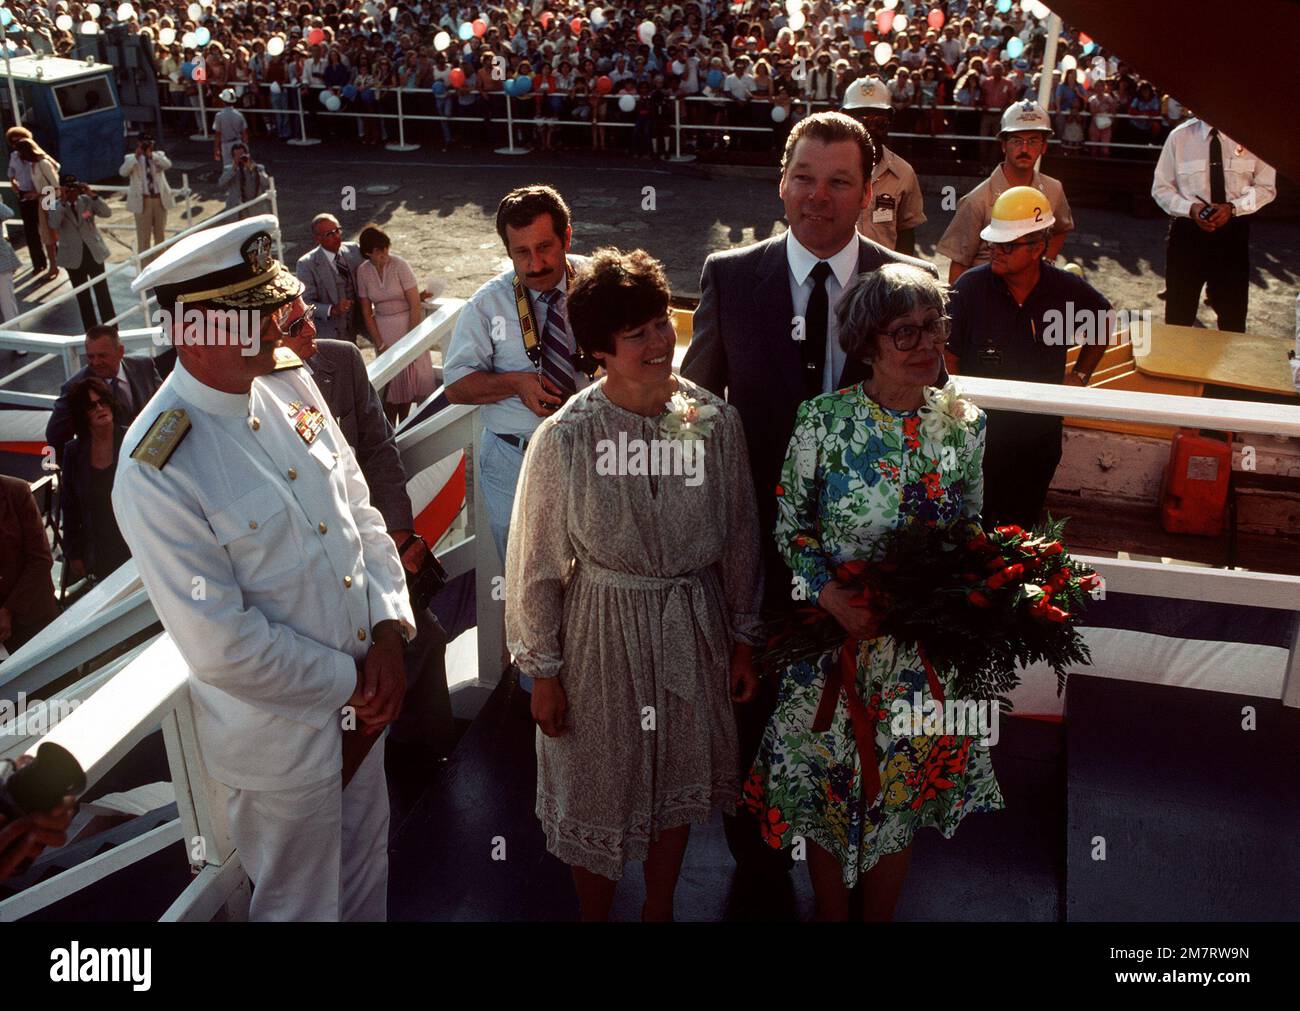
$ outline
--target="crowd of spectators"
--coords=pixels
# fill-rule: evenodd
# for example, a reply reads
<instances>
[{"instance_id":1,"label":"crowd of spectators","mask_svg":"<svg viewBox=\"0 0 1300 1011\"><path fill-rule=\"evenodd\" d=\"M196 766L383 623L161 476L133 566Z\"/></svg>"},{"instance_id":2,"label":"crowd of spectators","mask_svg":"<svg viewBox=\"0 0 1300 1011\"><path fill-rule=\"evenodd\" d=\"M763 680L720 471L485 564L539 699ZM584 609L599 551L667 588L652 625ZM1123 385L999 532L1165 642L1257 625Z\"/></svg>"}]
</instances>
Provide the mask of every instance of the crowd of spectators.
<instances>
[{"instance_id":1,"label":"crowd of spectators","mask_svg":"<svg viewBox=\"0 0 1300 1011\"><path fill-rule=\"evenodd\" d=\"M398 87L408 134L434 145L502 142L507 94L514 117L531 120L515 138L539 146L622 147L643 156L668 155L676 121L692 126L759 127L761 131L732 130L727 144L780 147L788 128L811 110L836 106L849 82L874 74L888 82L897 109L894 132L992 138L1001 109L1018 98L1038 95L1047 31L1048 9L1038 0L854 0L790 0L786 2L703 0L665 4L561 0L503 5L345 0L322 3L143 2L118 8L60 0L28 15L46 26L56 51L72 51L76 34L106 30L121 18L127 29L154 39L160 83L172 127L190 132L201 107L210 115L225 87L235 88L237 109L249 113L255 135L292 139L303 134L375 146L397 138ZM1186 114L1183 106L1080 31L1065 28L1060 39L1049 104L1063 149L1108 156L1124 145L1156 145ZM683 130L684 150L721 145L723 131ZM966 141L958 151L978 155L979 141ZM348 113L386 113L389 119L362 118Z\"/></svg>"}]
</instances>

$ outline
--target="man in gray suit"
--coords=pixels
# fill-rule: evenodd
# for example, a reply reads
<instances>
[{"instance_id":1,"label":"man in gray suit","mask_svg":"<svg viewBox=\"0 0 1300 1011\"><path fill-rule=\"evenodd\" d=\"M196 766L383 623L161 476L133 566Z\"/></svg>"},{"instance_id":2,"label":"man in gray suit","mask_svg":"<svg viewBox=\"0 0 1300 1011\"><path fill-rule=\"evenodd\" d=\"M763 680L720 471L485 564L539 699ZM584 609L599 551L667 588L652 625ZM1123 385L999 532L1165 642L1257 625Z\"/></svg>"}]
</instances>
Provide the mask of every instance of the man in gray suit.
<instances>
[{"instance_id":1,"label":"man in gray suit","mask_svg":"<svg viewBox=\"0 0 1300 1011\"><path fill-rule=\"evenodd\" d=\"M49 228L58 236L57 265L68 270L70 283L75 287L97 276L101 279L92 286L102 319L97 320L89 289L79 292L77 296L84 329L88 330L100 322L107 323L113 319L115 313L107 283L103 278L108 249L94 222L95 217L111 217L111 210L105 200L71 174L64 174L60 179L59 201L48 213Z\"/></svg>"},{"instance_id":2,"label":"man in gray suit","mask_svg":"<svg viewBox=\"0 0 1300 1011\"><path fill-rule=\"evenodd\" d=\"M864 126L840 112L825 112L803 119L790 132L783 156L780 189L789 231L750 246L711 254L703 266L700 303L694 314L692 339L681 368L682 375L723 397L738 410L743 424L757 498L764 566L764 606L771 612L793 607L793 577L775 547L776 488L800 403L822 393L853 385L865 378L863 363L848 359L840 345L834 309L840 294L855 276L891 262L909 263L938 276L931 264L892 251L858 234L857 221L872 199L870 180L878 153ZM726 818L727 836L741 866L770 866L776 854L761 843L757 824L746 815ZM769 678L763 699L737 709L742 759L749 767L775 701L775 686Z\"/></svg>"},{"instance_id":3,"label":"man in gray suit","mask_svg":"<svg viewBox=\"0 0 1300 1011\"><path fill-rule=\"evenodd\" d=\"M115 326L94 325L86 333L84 352L88 364L65 382L55 403L46 431L47 444L54 447L60 465L64 447L75 431L67 392L79 381L89 376L96 376L108 384L118 401L126 425L134 420L157 390L162 381L153 361L146 357L127 357Z\"/></svg>"},{"instance_id":4,"label":"man in gray suit","mask_svg":"<svg viewBox=\"0 0 1300 1011\"><path fill-rule=\"evenodd\" d=\"M312 220L312 232L316 247L297 261L295 273L305 286L303 298L308 305L315 305L314 322L319 338L347 340L355 345L359 329L359 313L356 301L356 273L363 259L357 243L344 243L338 219L327 213L321 213Z\"/></svg>"}]
</instances>

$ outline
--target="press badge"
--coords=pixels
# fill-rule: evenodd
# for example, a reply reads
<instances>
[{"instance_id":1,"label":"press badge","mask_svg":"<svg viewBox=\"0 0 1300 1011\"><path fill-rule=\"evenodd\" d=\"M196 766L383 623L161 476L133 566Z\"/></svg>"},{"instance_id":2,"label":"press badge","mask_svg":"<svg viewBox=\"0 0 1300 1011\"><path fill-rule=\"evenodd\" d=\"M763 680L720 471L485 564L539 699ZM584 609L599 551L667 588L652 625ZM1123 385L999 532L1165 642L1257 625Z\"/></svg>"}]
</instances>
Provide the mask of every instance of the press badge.
<instances>
[{"instance_id":1,"label":"press badge","mask_svg":"<svg viewBox=\"0 0 1300 1011\"><path fill-rule=\"evenodd\" d=\"M892 194L882 193L877 195L871 219L873 223L893 222L895 216L896 201Z\"/></svg>"}]
</instances>

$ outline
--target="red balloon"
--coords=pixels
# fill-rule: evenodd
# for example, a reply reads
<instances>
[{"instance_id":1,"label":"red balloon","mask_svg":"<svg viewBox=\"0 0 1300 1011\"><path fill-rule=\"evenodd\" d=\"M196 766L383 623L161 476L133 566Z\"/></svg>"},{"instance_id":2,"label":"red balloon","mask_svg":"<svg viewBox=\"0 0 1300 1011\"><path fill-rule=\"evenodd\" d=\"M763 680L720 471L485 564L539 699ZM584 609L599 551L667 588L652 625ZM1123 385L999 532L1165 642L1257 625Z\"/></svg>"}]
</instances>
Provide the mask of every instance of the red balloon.
<instances>
[{"instance_id":1,"label":"red balloon","mask_svg":"<svg viewBox=\"0 0 1300 1011\"><path fill-rule=\"evenodd\" d=\"M318 28L313 28L308 33L307 39L310 45L317 45L324 41L325 35L322 29Z\"/></svg>"},{"instance_id":2,"label":"red balloon","mask_svg":"<svg viewBox=\"0 0 1300 1011\"><path fill-rule=\"evenodd\" d=\"M1086 33L1080 32L1078 36L1078 41L1080 44L1085 46L1093 42L1093 39L1088 35Z\"/></svg>"},{"instance_id":3,"label":"red balloon","mask_svg":"<svg viewBox=\"0 0 1300 1011\"><path fill-rule=\"evenodd\" d=\"M596 79L596 90L597 94L602 95L608 94L613 88L613 81L608 75L602 75Z\"/></svg>"},{"instance_id":4,"label":"red balloon","mask_svg":"<svg viewBox=\"0 0 1300 1011\"><path fill-rule=\"evenodd\" d=\"M463 87L466 79L463 69L458 68L453 68L449 73L448 78L450 85L455 88Z\"/></svg>"},{"instance_id":5,"label":"red balloon","mask_svg":"<svg viewBox=\"0 0 1300 1011\"><path fill-rule=\"evenodd\" d=\"M946 19L943 10L935 8L931 10L927 16L927 24L936 31L942 29Z\"/></svg>"},{"instance_id":6,"label":"red balloon","mask_svg":"<svg viewBox=\"0 0 1300 1011\"><path fill-rule=\"evenodd\" d=\"M887 34L891 31L895 15L893 10L882 10L878 12L876 20L878 31L882 34Z\"/></svg>"},{"instance_id":7,"label":"red balloon","mask_svg":"<svg viewBox=\"0 0 1300 1011\"><path fill-rule=\"evenodd\" d=\"M552 11L545 11L540 16L540 23L543 29L549 29L549 24L553 17Z\"/></svg>"},{"instance_id":8,"label":"red balloon","mask_svg":"<svg viewBox=\"0 0 1300 1011\"><path fill-rule=\"evenodd\" d=\"M581 18L576 17L571 20L570 25L571 30L574 35L580 34L582 29L583 23Z\"/></svg>"},{"instance_id":9,"label":"red balloon","mask_svg":"<svg viewBox=\"0 0 1300 1011\"><path fill-rule=\"evenodd\" d=\"M478 37L482 37L486 34L487 26L485 22L481 19L475 19L471 25L474 35Z\"/></svg>"}]
</instances>

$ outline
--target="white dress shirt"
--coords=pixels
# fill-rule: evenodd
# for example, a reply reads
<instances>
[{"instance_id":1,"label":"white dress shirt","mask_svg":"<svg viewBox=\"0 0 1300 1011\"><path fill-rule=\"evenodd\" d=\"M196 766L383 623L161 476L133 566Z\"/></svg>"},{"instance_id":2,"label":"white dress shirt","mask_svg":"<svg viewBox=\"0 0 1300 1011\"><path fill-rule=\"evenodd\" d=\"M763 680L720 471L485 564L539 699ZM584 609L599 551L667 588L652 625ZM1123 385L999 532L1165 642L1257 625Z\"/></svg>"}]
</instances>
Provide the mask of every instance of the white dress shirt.
<instances>
[{"instance_id":1,"label":"white dress shirt","mask_svg":"<svg viewBox=\"0 0 1300 1011\"><path fill-rule=\"evenodd\" d=\"M835 309L840 296L856 273L859 255L859 243L856 231L849 242L828 260L832 272L825 280L828 298L827 340L822 379L822 393L835 390L848 358L840 345ZM792 231L788 231L786 241L789 280L795 315L805 318L814 283L810 275L819 258L799 243Z\"/></svg>"},{"instance_id":2,"label":"white dress shirt","mask_svg":"<svg viewBox=\"0 0 1300 1011\"><path fill-rule=\"evenodd\" d=\"M1175 128L1166 140L1155 169L1152 196L1165 212L1173 217L1187 217L1194 202L1210 202L1209 124L1194 118ZM1226 199L1234 208L1236 216L1255 213L1276 197L1276 170L1220 131L1217 139L1222 151Z\"/></svg>"},{"instance_id":3,"label":"white dress shirt","mask_svg":"<svg viewBox=\"0 0 1300 1011\"><path fill-rule=\"evenodd\" d=\"M115 478L113 509L154 607L187 664L201 752L214 779L235 789L280 790L303 787L340 774L341 764L341 709L356 688L357 667L373 643L373 626L395 618L415 634L403 568L349 446L312 379L300 368L255 379L248 394L223 393L196 380L179 361L146 410L128 430ZM193 427L160 469L132 457L161 412L183 408ZM318 407L326 423L310 445L294 430L293 402Z\"/></svg>"}]
</instances>

